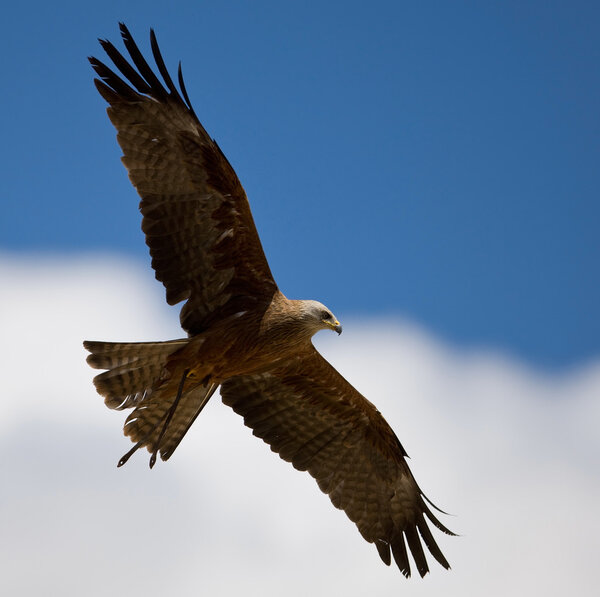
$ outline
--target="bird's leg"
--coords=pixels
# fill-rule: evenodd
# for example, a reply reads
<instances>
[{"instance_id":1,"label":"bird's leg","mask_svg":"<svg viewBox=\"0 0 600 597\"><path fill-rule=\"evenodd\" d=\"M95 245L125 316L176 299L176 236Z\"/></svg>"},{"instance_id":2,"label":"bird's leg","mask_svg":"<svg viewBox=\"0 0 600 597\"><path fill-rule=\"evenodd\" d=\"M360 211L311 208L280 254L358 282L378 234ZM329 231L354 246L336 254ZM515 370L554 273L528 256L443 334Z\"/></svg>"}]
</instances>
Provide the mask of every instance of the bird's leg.
<instances>
[{"instance_id":1,"label":"bird's leg","mask_svg":"<svg viewBox=\"0 0 600 597\"><path fill-rule=\"evenodd\" d=\"M138 449L143 446L149 437L156 428L158 425L153 426L149 433L141 440L135 444L133 448L121 457L121 458L118 462L117 467L123 466Z\"/></svg>"},{"instance_id":2,"label":"bird's leg","mask_svg":"<svg viewBox=\"0 0 600 597\"><path fill-rule=\"evenodd\" d=\"M186 368L181 378L176 396L170 408L169 409L163 425L162 429L156 442L149 463L150 468L153 468L156 461L157 455L162 439L175 412L183 392L185 381L190 370Z\"/></svg>"}]
</instances>

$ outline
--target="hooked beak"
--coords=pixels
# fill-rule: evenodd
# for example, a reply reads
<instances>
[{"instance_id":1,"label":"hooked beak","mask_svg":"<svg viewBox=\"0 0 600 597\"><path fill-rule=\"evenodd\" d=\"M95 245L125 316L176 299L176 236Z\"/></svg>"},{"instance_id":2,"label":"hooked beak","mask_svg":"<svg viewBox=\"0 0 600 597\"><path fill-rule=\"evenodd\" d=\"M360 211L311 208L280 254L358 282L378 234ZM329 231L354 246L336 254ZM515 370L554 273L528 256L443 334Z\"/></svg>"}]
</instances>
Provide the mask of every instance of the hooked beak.
<instances>
[{"instance_id":1,"label":"hooked beak","mask_svg":"<svg viewBox=\"0 0 600 597\"><path fill-rule=\"evenodd\" d=\"M332 329L337 332L337 333L339 336L342 332L342 327L340 323L336 320L332 326Z\"/></svg>"}]
</instances>

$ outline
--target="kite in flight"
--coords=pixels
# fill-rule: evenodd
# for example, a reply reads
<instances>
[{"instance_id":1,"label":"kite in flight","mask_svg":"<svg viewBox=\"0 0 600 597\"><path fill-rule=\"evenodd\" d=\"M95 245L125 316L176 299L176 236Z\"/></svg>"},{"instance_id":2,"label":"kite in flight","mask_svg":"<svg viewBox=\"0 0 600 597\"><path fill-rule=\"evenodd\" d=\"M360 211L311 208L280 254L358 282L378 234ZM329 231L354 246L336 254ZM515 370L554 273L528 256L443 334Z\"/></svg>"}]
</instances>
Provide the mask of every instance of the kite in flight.
<instances>
[{"instance_id":1,"label":"kite in flight","mask_svg":"<svg viewBox=\"0 0 600 597\"><path fill-rule=\"evenodd\" d=\"M217 143L207 134L191 106L179 65L177 89L166 68L152 29L150 33L151 48L162 83L145 60L124 23L119 26L131 63L108 40L99 41L121 76L93 56L89 61L99 77L94 85L109 105L107 113L116 130L129 178L141 197L142 227L157 279L165 285L167 302L172 305L185 301L179 317L187 338L163 342L121 343L86 341L87 361L94 368L106 370L94 378L95 387L111 409L133 409L125 421L124 432L135 445L117 464L122 466L137 449L144 447L151 453L150 466L169 458L218 387L224 403L243 417L246 425L274 451L300 471L308 471L336 507L345 511L367 542L374 543L382 560L389 566L392 556L404 576L410 576L409 549L421 577L429 570L422 543L444 568L450 567L432 535L427 520L444 533L452 534L432 513L433 504L423 495L406 462L407 454L380 412L334 369L311 344L312 335L323 329L341 333L341 325L329 309L315 300L289 300L277 288L261 245L244 189Z\"/></svg>"}]
</instances>

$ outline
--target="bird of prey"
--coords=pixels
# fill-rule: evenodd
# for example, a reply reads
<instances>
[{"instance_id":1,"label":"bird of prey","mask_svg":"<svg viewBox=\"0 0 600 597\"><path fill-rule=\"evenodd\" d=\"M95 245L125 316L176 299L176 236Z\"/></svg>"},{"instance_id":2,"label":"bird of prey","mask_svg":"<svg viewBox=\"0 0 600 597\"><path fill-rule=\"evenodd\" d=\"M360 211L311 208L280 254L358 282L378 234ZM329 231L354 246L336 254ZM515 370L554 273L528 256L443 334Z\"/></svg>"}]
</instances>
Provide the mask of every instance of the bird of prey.
<instances>
[{"instance_id":1,"label":"bird of prey","mask_svg":"<svg viewBox=\"0 0 600 597\"><path fill-rule=\"evenodd\" d=\"M121 343L86 341L87 361L94 368L106 370L94 378L95 387L111 409L133 409L125 421L124 432L135 445L117 464L121 467L137 449L144 447L151 453L151 468L158 456L167 461L218 387L223 402L243 417L246 425L274 451L300 471L308 471L336 508L343 509L367 542L374 543L382 560L389 566L392 556L404 576L410 576L409 550L421 577L429 570L422 543L444 568L450 567L429 529L428 521L444 533L452 534L432 513L433 504L423 495L407 464L405 450L378 410L332 367L313 346L310 338L320 330L343 331L330 309L315 300L290 300L279 290L267 263L244 189L224 154L203 127L192 108L179 66L177 88L163 61L154 32L150 32L151 49L162 83L142 55L125 24L119 27L130 62L106 39L99 42L120 75L93 56L89 60L98 76L94 85L109 105L107 113L115 129L129 177L141 198L142 227L157 279L165 285L167 301L171 306L184 301L179 320L188 337L164 342Z\"/></svg>"}]
</instances>

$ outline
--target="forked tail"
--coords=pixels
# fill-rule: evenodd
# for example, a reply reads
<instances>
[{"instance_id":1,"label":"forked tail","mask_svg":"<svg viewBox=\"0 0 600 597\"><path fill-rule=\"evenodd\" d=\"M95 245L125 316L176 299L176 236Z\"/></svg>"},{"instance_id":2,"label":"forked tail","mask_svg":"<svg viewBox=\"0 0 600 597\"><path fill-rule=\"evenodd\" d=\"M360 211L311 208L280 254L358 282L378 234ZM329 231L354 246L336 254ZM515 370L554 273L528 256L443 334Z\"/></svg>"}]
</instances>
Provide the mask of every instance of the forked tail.
<instances>
[{"instance_id":1,"label":"forked tail","mask_svg":"<svg viewBox=\"0 0 600 597\"><path fill-rule=\"evenodd\" d=\"M134 343L120 343L85 341L84 346L90 353L86 361L94 368L107 370L94 378L94 384L99 394L105 397L105 404L112 409L134 409L125 421L124 432L136 445L120 459L118 466L122 466L137 449L145 446L151 454L150 467L154 465L158 452L164 461L169 458L218 386L209 381L202 383L188 378L188 369L180 366L167 366L170 357L189 343L187 339L162 342Z\"/></svg>"}]
</instances>

